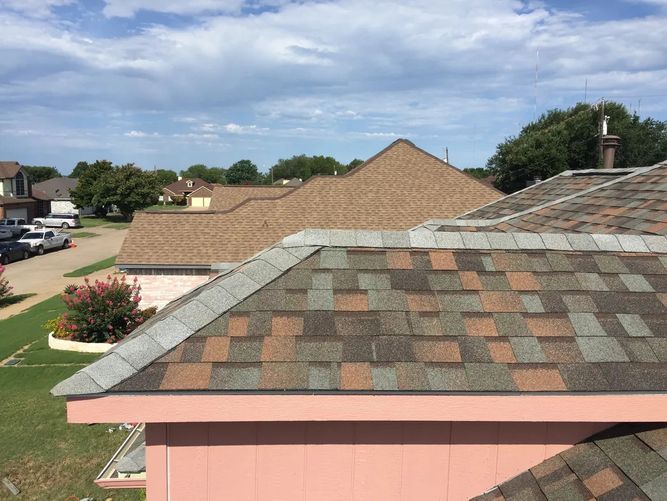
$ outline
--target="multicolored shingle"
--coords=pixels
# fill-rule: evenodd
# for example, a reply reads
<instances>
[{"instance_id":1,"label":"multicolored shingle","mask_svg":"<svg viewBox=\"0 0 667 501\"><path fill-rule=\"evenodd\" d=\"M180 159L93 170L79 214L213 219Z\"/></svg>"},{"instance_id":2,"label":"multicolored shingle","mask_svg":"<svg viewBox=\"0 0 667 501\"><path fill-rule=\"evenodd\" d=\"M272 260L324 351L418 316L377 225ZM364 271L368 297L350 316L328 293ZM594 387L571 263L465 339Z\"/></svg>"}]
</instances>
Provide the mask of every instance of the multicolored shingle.
<instances>
[{"instance_id":1,"label":"multicolored shingle","mask_svg":"<svg viewBox=\"0 0 667 501\"><path fill-rule=\"evenodd\" d=\"M603 431L499 485L479 496L472 501L507 501L517 499L532 501L551 499L579 501L598 500L664 500L667 492L667 456L664 451L667 440L667 427L663 424L622 424Z\"/></svg>"},{"instance_id":2,"label":"multicolored shingle","mask_svg":"<svg viewBox=\"0 0 667 501\"><path fill-rule=\"evenodd\" d=\"M667 261L660 255L647 253L558 251L550 250L477 250L325 248L309 257L196 332L152 364L109 391L252 390L262 391L321 390L384 392L397 391L560 392L664 390L667 379L667 321L667 307L663 300L667 290ZM161 381L146 381L147 373Z\"/></svg>"},{"instance_id":3,"label":"multicolored shingle","mask_svg":"<svg viewBox=\"0 0 667 501\"><path fill-rule=\"evenodd\" d=\"M665 188L667 184L667 163L663 162L650 168L604 171L570 171L553 177L543 182L457 217L440 225L441 231L486 232L528 232L520 238L531 238L531 233L582 233L581 237L576 242L580 250L586 250L587 244L606 250L619 250L615 241L606 239L605 234L646 235L667 235L667 203L665 199ZM590 234L596 234L594 239Z\"/></svg>"}]
</instances>

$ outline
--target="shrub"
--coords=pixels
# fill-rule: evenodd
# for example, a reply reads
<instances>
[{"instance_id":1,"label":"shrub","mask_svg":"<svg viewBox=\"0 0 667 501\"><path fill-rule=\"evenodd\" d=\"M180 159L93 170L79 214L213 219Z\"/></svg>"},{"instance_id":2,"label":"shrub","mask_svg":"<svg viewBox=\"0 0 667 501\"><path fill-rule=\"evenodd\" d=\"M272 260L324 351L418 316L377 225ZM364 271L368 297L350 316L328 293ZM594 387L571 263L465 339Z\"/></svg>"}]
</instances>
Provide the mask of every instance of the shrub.
<instances>
[{"instance_id":1,"label":"shrub","mask_svg":"<svg viewBox=\"0 0 667 501\"><path fill-rule=\"evenodd\" d=\"M69 338L69 332L63 329L62 315L61 315L53 319L49 320L42 325L42 327L49 332L53 332L53 336L57 338Z\"/></svg>"},{"instance_id":2,"label":"shrub","mask_svg":"<svg viewBox=\"0 0 667 501\"><path fill-rule=\"evenodd\" d=\"M59 317L58 326L66 335L68 339L84 342L104 342L113 343L122 339L150 316L150 312L145 313L138 307L141 300L140 289L136 277L132 283L128 284L124 275L121 279L108 275L106 281L95 280L92 284L87 278L82 286L70 285L65 288L62 297L68 311Z\"/></svg>"},{"instance_id":3,"label":"shrub","mask_svg":"<svg viewBox=\"0 0 667 501\"><path fill-rule=\"evenodd\" d=\"M9 284L7 279L2 278L2 275L5 270L4 266L0 265L0 299L3 299L11 295L12 288Z\"/></svg>"}]
</instances>

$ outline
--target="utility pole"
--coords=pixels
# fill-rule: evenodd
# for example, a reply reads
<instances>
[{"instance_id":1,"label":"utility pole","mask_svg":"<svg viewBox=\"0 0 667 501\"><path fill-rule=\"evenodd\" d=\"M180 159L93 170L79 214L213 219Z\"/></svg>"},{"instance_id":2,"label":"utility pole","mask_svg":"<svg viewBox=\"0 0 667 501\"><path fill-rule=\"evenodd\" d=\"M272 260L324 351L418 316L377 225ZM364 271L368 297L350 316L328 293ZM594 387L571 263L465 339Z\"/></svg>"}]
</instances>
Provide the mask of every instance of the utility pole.
<instances>
[{"instance_id":1,"label":"utility pole","mask_svg":"<svg viewBox=\"0 0 667 501\"><path fill-rule=\"evenodd\" d=\"M587 104L587 93L588 81L586 77L585 82L584 99L584 103Z\"/></svg>"}]
</instances>

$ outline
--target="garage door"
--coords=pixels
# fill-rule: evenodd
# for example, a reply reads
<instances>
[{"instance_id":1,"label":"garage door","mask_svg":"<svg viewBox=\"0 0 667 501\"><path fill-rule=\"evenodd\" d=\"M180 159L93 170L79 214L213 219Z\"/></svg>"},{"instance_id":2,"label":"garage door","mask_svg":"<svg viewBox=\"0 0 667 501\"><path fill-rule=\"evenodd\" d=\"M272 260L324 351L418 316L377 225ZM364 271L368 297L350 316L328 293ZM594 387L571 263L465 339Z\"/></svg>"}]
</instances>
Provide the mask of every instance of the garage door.
<instances>
[{"instance_id":1,"label":"garage door","mask_svg":"<svg viewBox=\"0 0 667 501\"><path fill-rule=\"evenodd\" d=\"M6 209L6 218L22 218L26 220L27 222L28 217L28 213L27 208L15 208L13 209Z\"/></svg>"},{"instance_id":2,"label":"garage door","mask_svg":"<svg viewBox=\"0 0 667 501\"><path fill-rule=\"evenodd\" d=\"M194 207L206 208L209 206L210 202L210 197L190 197L191 202L191 206Z\"/></svg>"}]
</instances>

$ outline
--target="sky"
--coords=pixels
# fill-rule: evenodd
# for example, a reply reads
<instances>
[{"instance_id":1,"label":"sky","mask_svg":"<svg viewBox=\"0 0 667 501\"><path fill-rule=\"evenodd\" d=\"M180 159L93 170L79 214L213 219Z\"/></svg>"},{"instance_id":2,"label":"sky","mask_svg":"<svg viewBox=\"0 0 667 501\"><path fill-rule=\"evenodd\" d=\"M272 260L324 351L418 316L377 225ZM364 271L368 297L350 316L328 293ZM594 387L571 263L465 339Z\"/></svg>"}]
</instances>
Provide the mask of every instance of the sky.
<instances>
[{"instance_id":1,"label":"sky","mask_svg":"<svg viewBox=\"0 0 667 501\"><path fill-rule=\"evenodd\" d=\"M371 156L401 136L440 157L447 146L451 163L461 168L483 166L499 142L548 109L604 98L620 101L639 114L667 121L667 0L542 1L487 0L0 0L0 160L15 160L25 165L53 165L66 175L79 160L107 159L119 164L133 162L147 169L166 168L178 171L196 163L225 167L242 158L252 159L264 172L279 159L302 153L331 155L343 162Z\"/></svg>"}]
</instances>

